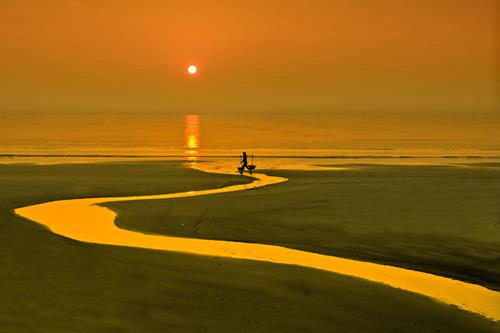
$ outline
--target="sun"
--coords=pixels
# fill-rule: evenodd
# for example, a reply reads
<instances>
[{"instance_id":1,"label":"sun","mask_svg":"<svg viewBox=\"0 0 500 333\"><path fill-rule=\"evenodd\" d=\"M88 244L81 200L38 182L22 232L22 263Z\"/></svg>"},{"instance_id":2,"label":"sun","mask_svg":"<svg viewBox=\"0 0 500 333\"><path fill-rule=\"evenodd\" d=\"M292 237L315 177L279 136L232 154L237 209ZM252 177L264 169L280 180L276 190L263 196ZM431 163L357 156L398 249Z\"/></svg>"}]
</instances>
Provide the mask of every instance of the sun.
<instances>
[{"instance_id":1,"label":"sun","mask_svg":"<svg viewBox=\"0 0 500 333\"><path fill-rule=\"evenodd\" d=\"M187 68L187 72L191 75L197 74L198 70L197 66L193 65L189 65Z\"/></svg>"}]
</instances>

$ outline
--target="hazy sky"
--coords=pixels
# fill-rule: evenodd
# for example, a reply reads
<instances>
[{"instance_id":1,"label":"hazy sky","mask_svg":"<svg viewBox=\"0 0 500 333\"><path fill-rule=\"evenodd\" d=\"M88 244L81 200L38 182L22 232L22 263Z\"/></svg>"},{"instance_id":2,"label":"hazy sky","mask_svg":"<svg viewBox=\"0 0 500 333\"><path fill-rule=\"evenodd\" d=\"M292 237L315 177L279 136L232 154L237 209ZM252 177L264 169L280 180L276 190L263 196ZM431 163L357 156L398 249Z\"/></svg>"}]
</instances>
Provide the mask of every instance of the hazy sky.
<instances>
[{"instance_id":1,"label":"hazy sky","mask_svg":"<svg viewBox=\"0 0 500 333\"><path fill-rule=\"evenodd\" d=\"M89 0L85 1L31 0L2 0L0 6L0 114L45 114L52 113L75 114L157 113L166 114L199 113L203 114L278 113L352 113L372 115L385 112L410 113L492 113L500 111L500 13L498 0L418 0L238 1ZM184 71L191 62L201 67L197 78L188 78Z\"/></svg>"}]
</instances>

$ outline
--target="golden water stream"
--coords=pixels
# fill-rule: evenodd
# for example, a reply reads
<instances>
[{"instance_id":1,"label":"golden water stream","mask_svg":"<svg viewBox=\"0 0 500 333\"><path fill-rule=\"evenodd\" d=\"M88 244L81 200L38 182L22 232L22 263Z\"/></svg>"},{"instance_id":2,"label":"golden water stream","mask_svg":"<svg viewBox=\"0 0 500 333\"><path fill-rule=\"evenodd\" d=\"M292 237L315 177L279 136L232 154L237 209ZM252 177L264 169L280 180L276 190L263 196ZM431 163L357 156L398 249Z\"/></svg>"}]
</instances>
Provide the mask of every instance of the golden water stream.
<instances>
[{"instance_id":1,"label":"golden water stream","mask_svg":"<svg viewBox=\"0 0 500 333\"><path fill-rule=\"evenodd\" d=\"M191 191L168 194L136 196L88 198L53 201L15 209L15 213L23 217L45 226L54 233L74 240L91 243L142 248L239 259L253 260L306 267L347 275L387 285L430 297L434 299L481 315L494 320L500 320L500 293L481 286L431 274L407 269L296 250L279 246L238 242L175 237L149 234L121 229L114 223L116 215L112 210L98 205L111 202L181 198L239 191L285 182L288 179L261 174L254 174L255 179L252 183L207 190Z\"/></svg>"}]
</instances>

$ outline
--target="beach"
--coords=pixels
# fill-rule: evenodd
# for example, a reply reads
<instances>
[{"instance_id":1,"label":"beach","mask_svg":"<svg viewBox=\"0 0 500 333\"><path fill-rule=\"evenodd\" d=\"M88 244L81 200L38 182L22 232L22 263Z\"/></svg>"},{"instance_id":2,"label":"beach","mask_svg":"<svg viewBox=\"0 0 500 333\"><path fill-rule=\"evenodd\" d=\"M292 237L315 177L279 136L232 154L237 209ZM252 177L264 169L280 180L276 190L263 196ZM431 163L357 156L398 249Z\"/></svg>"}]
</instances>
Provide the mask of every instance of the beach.
<instances>
[{"instance_id":1,"label":"beach","mask_svg":"<svg viewBox=\"0 0 500 333\"><path fill-rule=\"evenodd\" d=\"M158 252L84 243L56 236L35 224L14 215L10 209L53 200L99 197L162 194L231 186L251 179L236 176L208 173L190 169L180 162L162 161L52 165L2 165L4 217L14 223L2 224L6 229L1 245L13 247L4 265L11 274L29 277L34 281L5 277L5 294L20 301L19 294L30 294L31 315L41 326L45 320L73 330L94 327L134 327L130 314L139 315L138 309L157 316L134 324L152 331L168 328L188 332L204 327L207 331L230 330L246 323L248 331L288 330L302 327L307 331L332 331L332 327L377 331L406 331L493 332L498 331L498 324L483 317L408 292L350 277L292 266L168 252ZM205 239L234 240L253 243L274 244L315 252L384 263L450 277L495 289L497 285L495 266L487 263L491 255L495 256L495 221L488 210L475 220L475 227L464 233L468 219L461 224L445 216L450 212L449 202L479 198L487 208L495 202L483 201L498 192L498 165L490 164L470 167L412 166L335 165L335 170L311 171L265 171L271 175L287 177L287 182L246 191L175 199L119 202L104 204L118 214L117 223L120 228L150 233ZM1 312L12 326L22 327L23 317L16 314L15 305ZM54 317L66 302L71 302L77 322ZM393 205L395 198L403 196L414 207L428 207L429 202L439 203L438 208L409 211L407 206ZM462 260L460 246L471 249L474 244L479 254ZM92 308L107 311L106 322L92 316ZM430 223L425 235L419 234L417 220ZM48 294L53 301L53 313L42 304ZM273 196L286 198L287 208L281 207ZM183 320L195 310L197 315L187 326ZM421 185L417 192L411 182L411 178L418 178ZM443 199L455 192L455 199L436 201L436 192ZM392 242L380 236L391 229ZM310 225L304 228L302 216L308 216ZM13 239L31 237L21 245ZM87 265L70 265L77 258ZM85 268L94 270L92 276L84 275ZM449 180L454 177L466 180L458 183ZM336 216L324 207L335 207ZM435 261L428 259L432 249ZM463 202L458 201L456 207L464 207ZM16 301L18 311L23 303Z\"/></svg>"},{"instance_id":2,"label":"beach","mask_svg":"<svg viewBox=\"0 0 500 333\"><path fill-rule=\"evenodd\" d=\"M0 3L0 66L0 333L155 333L500 333L500 58L498 0L342 1L73 1L5 0Z\"/></svg>"}]
</instances>

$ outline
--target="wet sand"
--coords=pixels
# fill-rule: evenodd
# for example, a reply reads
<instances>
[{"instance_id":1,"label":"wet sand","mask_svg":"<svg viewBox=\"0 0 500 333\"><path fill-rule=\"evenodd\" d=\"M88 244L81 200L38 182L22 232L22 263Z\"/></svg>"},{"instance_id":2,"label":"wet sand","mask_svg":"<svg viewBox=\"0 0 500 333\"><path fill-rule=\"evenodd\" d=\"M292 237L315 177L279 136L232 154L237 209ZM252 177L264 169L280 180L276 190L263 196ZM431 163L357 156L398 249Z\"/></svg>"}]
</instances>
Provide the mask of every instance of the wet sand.
<instances>
[{"instance_id":1,"label":"wet sand","mask_svg":"<svg viewBox=\"0 0 500 333\"><path fill-rule=\"evenodd\" d=\"M283 178L256 174L257 181L246 185L234 185L213 190L191 191L162 195L92 198L55 201L16 209L17 214L46 226L53 232L66 237L85 242L163 250L205 255L254 260L301 266L343 274L381 283L427 296L495 320L500 320L500 293L472 284L417 271L318 254L276 246L257 244L151 235L120 229L114 223L117 214L106 208L97 205L102 203L136 200L170 199L231 192L275 184L287 180Z\"/></svg>"}]
</instances>

